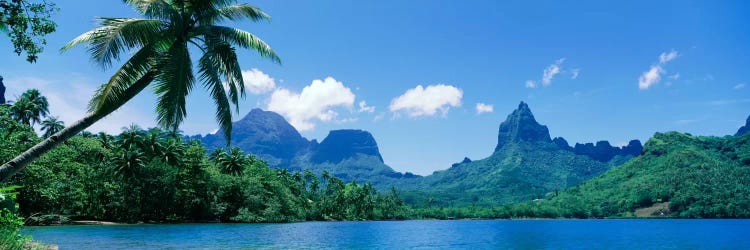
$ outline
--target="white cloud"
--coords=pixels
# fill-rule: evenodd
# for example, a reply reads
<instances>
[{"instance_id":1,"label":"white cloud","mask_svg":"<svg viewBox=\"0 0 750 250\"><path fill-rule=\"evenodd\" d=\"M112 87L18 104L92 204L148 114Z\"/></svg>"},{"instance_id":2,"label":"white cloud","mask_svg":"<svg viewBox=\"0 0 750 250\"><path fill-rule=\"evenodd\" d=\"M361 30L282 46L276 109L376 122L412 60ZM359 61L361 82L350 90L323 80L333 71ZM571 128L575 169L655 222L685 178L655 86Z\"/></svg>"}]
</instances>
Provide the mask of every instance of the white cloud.
<instances>
[{"instance_id":1,"label":"white cloud","mask_svg":"<svg viewBox=\"0 0 750 250\"><path fill-rule=\"evenodd\" d=\"M58 116L67 126L84 117L87 112L88 103L96 88L96 84L89 80L74 76L70 78L66 78L65 81L45 79L36 77L6 78L4 83L7 87L6 95L6 99L14 99L26 90L33 88L38 89L42 95L48 99L50 116ZM112 134L119 134L122 128L134 123L144 128L156 126L152 114L142 112L137 108L133 108L132 104L126 104L122 107L85 130L96 133L103 131Z\"/></svg>"},{"instance_id":2,"label":"white cloud","mask_svg":"<svg viewBox=\"0 0 750 250\"><path fill-rule=\"evenodd\" d=\"M661 64L665 64L670 61L671 61L677 57L678 56L678 52L674 50L673 50L668 53L664 52L665 53L660 54L659 59L659 63Z\"/></svg>"},{"instance_id":3,"label":"white cloud","mask_svg":"<svg viewBox=\"0 0 750 250\"><path fill-rule=\"evenodd\" d=\"M373 106L367 106L366 101L360 101L358 104L359 108L358 112L364 112L371 113L375 112L375 107Z\"/></svg>"},{"instance_id":4,"label":"white cloud","mask_svg":"<svg viewBox=\"0 0 750 250\"><path fill-rule=\"evenodd\" d=\"M439 112L444 116L449 111L450 107L460 107L463 94L462 90L450 85L439 84L437 85L430 85L425 88L420 85L412 89L407 90L403 95L393 99L390 105L390 111L394 112L405 111L410 117L428 116L432 116Z\"/></svg>"},{"instance_id":5,"label":"white cloud","mask_svg":"<svg viewBox=\"0 0 750 250\"><path fill-rule=\"evenodd\" d=\"M669 78L673 80L678 80L680 78L680 74L678 73L676 74L670 75Z\"/></svg>"},{"instance_id":6,"label":"white cloud","mask_svg":"<svg viewBox=\"0 0 750 250\"><path fill-rule=\"evenodd\" d=\"M663 69L659 66L656 65L651 67L648 71L643 73L639 78L639 88L642 89L647 89L651 86L657 83L661 80L661 75L663 71Z\"/></svg>"},{"instance_id":7,"label":"white cloud","mask_svg":"<svg viewBox=\"0 0 750 250\"><path fill-rule=\"evenodd\" d=\"M746 85L745 83L741 83L736 85L732 88L736 90L741 89L747 86Z\"/></svg>"},{"instance_id":8,"label":"white cloud","mask_svg":"<svg viewBox=\"0 0 750 250\"><path fill-rule=\"evenodd\" d=\"M571 72L571 79L575 79L574 80L579 76L580 70L581 69L575 68L577 69L572 69Z\"/></svg>"},{"instance_id":9,"label":"white cloud","mask_svg":"<svg viewBox=\"0 0 750 250\"><path fill-rule=\"evenodd\" d=\"M314 129L316 121L328 122L333 120L337 117L338 113L332 109L336 107L347 107L352 108L355 100L355 96L350 89L332 77L328 77L323 80L316 79L309 85L303 88L302 93L295 93L287 89L281 88L276 89L271 96L266 109L278 113L285 117L295 128L301 131L308 131Z\"/></svg>"},{"instance_id":10,"label":"white cloud","mask_svg":"<svg viewBox=\"0 0 750 250\"><path fill-rule=\"evenodd\" d=\"M491 113L495 110L494 109L493 105L490 105L482 103L477 103L476 106L476 110L477 114L487 113Z\"/></svg>"},{"instance_id":11,"label":"white cloud","mask_svg":"<svg viewBox=\"0 0 750 250\"><path fill-rule=\"evenodd\" d=\"M250 69L252 70L242 71L242 75L245 86L246 89L253 94L257 95L269 92L275 90L275 80L268 75L259 70L255 68Z\"/></svg>"},{"instance_id":12,"label":"white cloud","mask_svg":"<svg viewBox=\"0 0 750 250\"><path fill-rule=\"evenodd\" d=\"M565 60L565 58L562 58L557 60L557 61L546 68L544 69L543 74L542 83L545 87L546 86L550 85L555 75L559 74L561 71L561 65Z\"/></svg>"},{"instance_id":13,"label":"white cloud","mask_svg":"<svg viewBox=\"0 0 750 250\"><path fill-rule=\"evenodd\" d=\"M666 52L659 54L659 61L656 65L652 65L649 70L643 73L639 78L638 84L640 89L645 90L656 84L661 80L662 76L666 71L663 67L669 62L673 60L678 56L678 51L673 50L668 53ZM675 79L679 78L679 74L675 74L669 78L676 77L672 79Z\"/></svg>"},{"instance_id":14,"label":"white cloud","mask_svg":"<svg viewBox=\"0 0 750 250\"><path fill-rule=\"evenodd\" d=\"M525 83L525 87L528 88L535 88L537 87L537 83L536 82L531 80L527 80Z\"/></svg>"}]
</instances>

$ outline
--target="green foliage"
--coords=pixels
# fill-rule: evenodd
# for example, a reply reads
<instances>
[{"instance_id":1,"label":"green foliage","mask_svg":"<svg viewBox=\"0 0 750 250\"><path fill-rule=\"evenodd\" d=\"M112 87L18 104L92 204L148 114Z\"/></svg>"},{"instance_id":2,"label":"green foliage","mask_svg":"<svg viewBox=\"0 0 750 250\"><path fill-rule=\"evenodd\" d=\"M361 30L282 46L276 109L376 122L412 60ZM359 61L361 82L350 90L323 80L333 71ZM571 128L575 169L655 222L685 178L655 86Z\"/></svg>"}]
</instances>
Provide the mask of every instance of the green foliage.
<instances>
[{"instance_id":1,"label":"green foliage","mask_svg":"<svg viewBox=\"0 0 750 250\"><path fill-rule=\"evenodd\" d=\"M47 138L51 136L56 133L64 129L64 122L57 119L59 118L56 117L49 117L46 119L41 123L42 127L41 128L43 132L44 130L43 137Z\"/></svg>"},{"instance_id":2,"label":"green foliage","mask_svg":"<svg viewBox=\"0 0 750 250\"><path fill-rule=\"evenodd\" d=\"M46 45L46 41L45 36L56 30L56 23L51 20L51 15L58 10L53 3L48 3L47 1L21 0L14 0L10 1L4 0L0 2L0 32L6 33L10 37L14 47L14 52L20 55L25 51L27 55L27 61L32 63L36 61L39 53L43 52L43 45Z\"/></svg>"},{"instance_id":3,"label":"green foliage","mask_svg":"<svg viewBox=\"0 0 750 250\"><path fill-rule=\"evenodd\" d=\"M20 230L23 225L23 219L17 215L18 206L15 202L16 196L15 190L20 187L17 186L0 188L0 249L22 249L32 240L28 237L24 237L20 235Z\"/></svg>"},{"instance_id":4,"label":"green foliage","mask_svg":"<svg viewBox=\"0 0 750 250\"><path fill-rule=\"evenodd\" d=\"M583 184L553 195L547 199L529 205L538 210L550 211L551 217L576 217L580 218L599 217L661 216L688 218L746 218L750 216L750 136L705 137L673 132L658 133L646 143L643 154L629 162Z\"/></svg>"},{"instance_id":5,"label":"green foliage","mask_svg":"<svg viewBox=\"0 0 750 250\"><path fill-rule=\"evenodd\" d=\"M49 112L49 107L47 99L36 89L31 89L24 92L15 102L11 107L11 116L19 122L30 126L41 123L43 117L47 116Z\"/></svg>"},{"instance_id":6,"label":"green foliage","mask_svg":"<svg viewBox=\"0 0 750 250\"><path fill-rule=\"evenodd\" d=\"M436 172L422 179L416 179L401 186L405 191L404 195L406 202L416 207L449 206L493 206L542 198L551 192L573 186L603 173L612 167L612 163L603 163L573 153L562 149L551 143L545 142L513 142L505 145L488 158L467 163L459 164L449 169Z\"/></svg>"},{"instance_id":7,"label":"green foliage","mask_svg":"<svg viewBox=\"0 0 750 250\"><path fill-rule=\"evenodd\" d=\"M144 130L136 126L128 126L117 137L105 134L76 136L31 164L27 170L13 177L11 182L20 186L18 200L21 214L31 217L29 223L54 224L68 220L99 220L131 222L211 221L254 222L280 222L314 220L373 220L406 218L408 209L394 190L381 194L370 184L345 183L340 179L328 176L322 181L311 171L303 173L272 169L264 162L235 148L215 151L209 155L203 145L197 140L187 140L158 129ZM6 160L33 144L16 143L20 135L27 134L38 140L29 127L10 119L7 107L0 107L0 122L18 128L13 132L0 131L10 136L0 137L0 160Z\"/></svg>"}]
</instances>

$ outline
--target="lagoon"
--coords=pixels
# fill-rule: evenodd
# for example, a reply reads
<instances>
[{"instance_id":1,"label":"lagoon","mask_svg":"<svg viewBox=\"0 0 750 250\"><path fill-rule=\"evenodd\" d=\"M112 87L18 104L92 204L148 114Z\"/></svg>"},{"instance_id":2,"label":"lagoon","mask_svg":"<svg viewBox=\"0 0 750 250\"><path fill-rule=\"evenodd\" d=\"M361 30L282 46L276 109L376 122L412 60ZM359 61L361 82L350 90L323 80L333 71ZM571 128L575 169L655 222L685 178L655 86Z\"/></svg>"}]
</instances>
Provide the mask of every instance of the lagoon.
<instances>
[{"instance_id":1,"label":"lagoon","mask_svg":"<svg viewBox=\"0 0 750 250\"><path fill-rule=\"evenodd\" d=\"M291 249L582 249L750 249L750 220L694 220L658 219L645 220L623 219L619 220L493 220L411 221L331 222L309 222L274 224L202 224L71 226L27 227L23 230L24 234L33 236L35 241L57 245L63 249Z\"/></svg>"}]
</instances>

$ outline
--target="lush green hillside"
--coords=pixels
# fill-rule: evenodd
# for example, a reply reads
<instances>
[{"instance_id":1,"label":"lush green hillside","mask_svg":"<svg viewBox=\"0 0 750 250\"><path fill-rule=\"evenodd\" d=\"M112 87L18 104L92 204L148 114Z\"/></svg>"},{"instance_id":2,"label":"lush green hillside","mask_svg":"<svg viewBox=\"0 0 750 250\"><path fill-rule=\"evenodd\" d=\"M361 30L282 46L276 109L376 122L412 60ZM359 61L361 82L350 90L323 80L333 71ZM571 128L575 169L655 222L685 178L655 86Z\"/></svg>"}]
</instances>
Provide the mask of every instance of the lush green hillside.
<instances>
[{"instance_id":1,"label":"lush green hillside","mask_svg":"<svg viewBox=\"0 0 750 250\"><path fill-rule=\"evenodd\" d=\"M576 154L567 144L563 146L551 140L547 127L537 122L527 104L522 102L516 110L511 113L499 127L498 144L494 153L486 159L459 163L444 171L438 171L433 174L400 186L405 190L405 200L414 205L463 206L472 204L481 205L496 205L543 198L546 194L564 189L604 173L616 163L623 162L633 156L625 155L611 156L611 162L599 161L589 156Z\"/></svg>"},{"instance_id":2,"label":"lush green hillside","mask_svg":"<svg viewBox=\"0 0 750 250\"><path fill-rule=\"evenodd\" d=\"M720 217L750 217L750 133L743 136L710 137L696 136L675 132L657 134L647 142L642 155L583 184L564 191L536 204L539 211L546 210L562 216L587 217L626 216L632 215L637 211L641 216L658 215L707 218Z\"/></svg>"}]
</instances>

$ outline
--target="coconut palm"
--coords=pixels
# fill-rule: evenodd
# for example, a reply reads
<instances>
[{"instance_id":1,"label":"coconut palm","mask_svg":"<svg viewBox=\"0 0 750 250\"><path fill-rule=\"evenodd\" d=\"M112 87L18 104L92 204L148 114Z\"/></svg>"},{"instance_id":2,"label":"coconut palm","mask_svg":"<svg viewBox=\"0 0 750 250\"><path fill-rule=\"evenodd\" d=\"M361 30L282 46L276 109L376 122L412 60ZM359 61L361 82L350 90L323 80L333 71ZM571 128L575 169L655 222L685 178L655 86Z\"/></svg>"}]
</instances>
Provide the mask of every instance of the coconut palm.
<instances>
[{"instance_id":1,"label":"coconut palm","mask_svg":"<svg viewBox=\"0 0 750 250\"><path fill-rule=\"evenodd\" d=\"M131 180L136 178L139 172L145 165L146 157L139 149L135 148L130 148L128 149L124 149L114 158L113 163L113 169L116 174L121 177L126 179Z\"/></svg>"},{"instance_id":2,"label":"coconut palm","mask_svg":"<svg viewBox=\"0 0 750 250\"><path fill-rule=\"evenodd\" d=\"M47 100L37 89L29 89L20 96L11 107L11 116L21 123L31 126L35 124L41 123L43 117L46 117L49 112L49 105Z\"/></svg>"},{"instance_id":3,"label":"coconut palm","mask_svg":"<svg viewBox=\"0 0 750 250\"><path fill-rule=\"evenodd\" d=\"M64 122L57 119L59 118L55 117L48 117L48 118L43 121L42 120L41 126L42 124L41 130L44 131L43 137L47 138L48 137L64 129Z\"/></svg>"},{"instance_id":4,"label":"coconut palm","mask_svg":"<svg viewBox=\"0 0 750 250\"><path fill-rule=\"evenodd\" d=\"M241 175L245 165L250 163L250 158L247 157L242 150L237 147L231 147L228 152L223 150L216 154L215 158L215 163L219 166L222 173L234 175Z\"/></svg>"},{"instance_id":5,"label":"coconut palm","mask_svg":"<svg viewBox=\"0 0 750 250\"><path fill-rule=\"evenodd\" d=\"M7 180L10 176L23 169L32 161L56 146L119 108L151 84L158 98L156 108L158 124L167 129L176 130L186 115L185 98L193 89L197 81L208 91L216 106L216 118L229 143L232 117L231 104L238 110L238 99L244 96L244 84L235 48L251 49L279 64L280 59L268 44L249 32L221 25L227 21L237 21L245 19L256 21L270 20L269 16L258 8L247 4L238 4L233 0L123 0L145 18L98 18L101 26L79 36L63 47L63 51L79 45L88 45L92 60L106 70L123 55L131 55L106 83L98 88L89 105L89 112L84 118L43 141L0 167L0 180ZM193 65L192 55L189 48L194 46L198 52L197 65ZM193 71L194 66L198 71L197 78Z\"/></svg>"}]
</instances>

